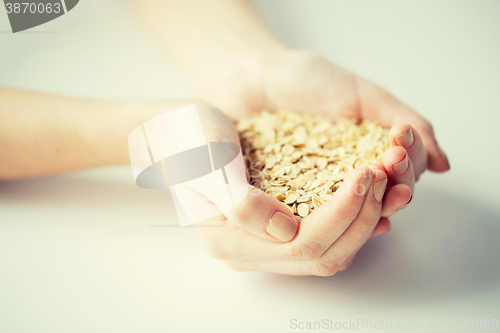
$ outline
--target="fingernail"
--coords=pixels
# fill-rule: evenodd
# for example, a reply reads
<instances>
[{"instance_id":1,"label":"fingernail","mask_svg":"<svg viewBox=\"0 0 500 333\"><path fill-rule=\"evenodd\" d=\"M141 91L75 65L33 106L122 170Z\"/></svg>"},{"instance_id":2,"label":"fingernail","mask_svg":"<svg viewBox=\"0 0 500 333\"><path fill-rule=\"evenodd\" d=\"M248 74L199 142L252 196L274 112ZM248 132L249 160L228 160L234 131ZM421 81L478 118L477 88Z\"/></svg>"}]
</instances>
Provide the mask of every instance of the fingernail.
<instances>
[{"instance_id":1,"label":"fingernail","mask_svg":"<svg viewBox=\"0 0 500 333\"><path fill-rule=\"evenodd\" d=\"M284 242L290 241L295 235L299 226L291 218L284 214L276 210L273 215L269 221L268 225L265 231L272 236Z\"/></svg>"},{"instance_id":2,"label":"fingernail","mask_svg":"<svg viewBox=\"0 0 500 333\"><path fill-rule=\"evenodd\" d=\"M388 178L383 178L385 179L379 180L373 185L373 194L376 201L381 202L385 192Z\"/></svg>"},{"instance_id":3,"label":"fingernail","mask_svg":"<svg viewBox=\"0 0 500 333\"><path fill-rule=\"evenodd\" d=\"M410 203L412 200L412 196L411 196L408 202L403 206L398 209L399 210L406 208Z\"/></svg>"},{"instance_id":4,"label":"fingernail","mask_svg":"<svg viewBox=\"0 0 500 333\"><path fill-rule=\"evenodd\" d=\"M393 169L396 173L401 174L403 174L408 168L408 157L406 153L404 159L400 162L396 164L393 165Z\"/></svg>"},{"instance_id":5,"label":"fingernail","mask_svg":"<svg viewBox=\"0 0 500 333\"><path fill-rule=\"evenodd\" d=\"M356 190L355 192L360 195L365 195L369 188L370 188L373 176L373 173L370 169L369 172L364 174L359 184L356 188ZM357 188L360 187L361 187L361 191L358 192Z\"/></svg>"},{"instance_id":6,"label":"fingernail","mask_svg":"<svg viewBox=\"0 0 500 333\"><path fill-rule=\"evenodd\" d=\"M406 147L410 147L412 144L414 140L414 137L411 129L408 129L404 134L400 135L395 138L397 143L401 146Z\"/></svg>"}]
</instances>

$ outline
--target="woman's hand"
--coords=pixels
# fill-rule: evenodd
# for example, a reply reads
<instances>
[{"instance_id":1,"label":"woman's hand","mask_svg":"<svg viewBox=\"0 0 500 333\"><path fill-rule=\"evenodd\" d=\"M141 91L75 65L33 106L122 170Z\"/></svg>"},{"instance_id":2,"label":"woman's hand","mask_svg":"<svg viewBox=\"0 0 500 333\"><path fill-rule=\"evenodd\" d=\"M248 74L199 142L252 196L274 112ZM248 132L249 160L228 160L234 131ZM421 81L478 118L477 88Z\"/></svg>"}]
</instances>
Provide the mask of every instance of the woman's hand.
<instances>
[{"instance_id":1,"label":"woman's hand","mask_svg":"<svg viewBox=\"0 0 500 333\"><path fill-rule=\"evenodd\" d=\"M298 232L290 242L280 243L258 236L258 232L253 231L248 228L256 225L264 228L274 211L261 207L261 202L277 200L262 192L249 193L245 203L231 211L207 221L213 228L196 228L209 254L213 257L225 261L232 269L245 271L255 270L294 275L307 275L330 276L349 267L356 253L370 237L388 232L390 228L389 220L381 217L383 196L386 188L387 177L381 165L374 165L370 167L363 167L353 170L335 193L332 199L303 219L295 217L296 221L299 226ZM288 212L282 203L283 207L282 213Z\"/></svg>"},{"instance_id":2,"label":"woman's hand","mask_svg":"<svg viewBox=\"0 0 500 333\"><path fill-rule=\"evenodd\" d=\"M291 51L287 50L274 53L262 58L258 61L246 61L233 75L228 77L224 88L219 87L207 88L205 94L209 101L224 111L236 117L241 117L265 110L271 111L281 108L333 118L376 119L383 127L390 128L390 147L383 156L383 162L391 187L387 192L382 215L386 217L391 215L410 201L414 184L426 169L439 172L449 170L449 165L446 156L437 143L431 124L425 119L381 88L335 65L316 54L306 51Z\"/></svg>"},{"instance_id":3,"label":"woman's hand","mask_svg":"<svg viewBox=\"0 0 500 333\"><path fill-rule=\"evenodd\" d=\"M281 244L263 239L266 218L270 218L272 209L260 211L262 207L249 205L245 215L221 215L218 221L227 227L200 230L209 250L214 256L230 261L235 268L277 271L292 274L309 274L328 275L349 263L356 251L351 245L361 246L369 236L371 227L374 235L387 230L391 226L385 217L374 227L381 217L390 216L410 201L414 183L425 170L444 171L450 169L446 157L436 142L431 125L423 118L382 89L358 77L311 52L291 50L276 38L247 0L189 0L177 2L154 0L133 0L133 4L169 55L170 59L196 94L235 119L265 110L272 111L281 108L336 118L377 119L383 127L390 128L390 148L383 157L383 166L378 166L376 171L388 176L389 187L382 203L374 204L369 194L358 197L353 207L341 207L337 202L350 202L349 196L339 195L300 222L298 233L291 242ZM271 207L279 207L277 200L265 199ZM354 185L346 180L345 189ZM341 233L348 226L352 232ZM362 223L357 219L363 215ZM244 224L248 219L252 224ZM364 203L361 209L359 201Z\"/></svg>"},{"instance_id":4,"label":"woman's hand","mask_svg":"<svg viewBox=\"0 0 500 333\"><path fill-rule=\"evenodd\" d=\"M232 267L239 270L259 270L298 275L330 275L349 266L358 250L370 237L379 235L389 231L390 223L388 219L381 218L383 198L387 183L387 176L382 165L376 164L369 167L358 168L348 174L347 178L334 194L332 199L304 219L293 215L285 205L266 193L247 184L248 179L245 168L235 167L231 170L225 169L230 181L248 186L248 194L230 210L221 209L215 192L197 182L189 182L184 185L178 198L179 202L189 204L196 203L196 208L212 212L219 209L216 216L195 225L210 255L216 258L224 260ZM207 142L227 142L239 144L238 134L232 122L220 111L204 103L196 103L197 109Z\"/></svg>"},{"instance_id":5,"label":"woman's hand","mask_svg":"<svg viewBox=\"0 0 500 333\"><path fill-rule=\"evenodd\" d=\"M168 2L157 0L134 0L133 3L162 43L173 62L197 95L227 114L237 118L264 110L271 111L282 108L336 118L375 119L384 127L391 128L390 135L391 147L383 157L383 164L389 176L391 186L384 201L383 216L389 216L409 202L415 182L426 169L441 172L449 169L447 158L437 143L430 123L382 89L331 63L317 54L308 51L292 50L277 39L259 16L248 0L188 0L180 2Z\"/></svg>"}]
</instances>

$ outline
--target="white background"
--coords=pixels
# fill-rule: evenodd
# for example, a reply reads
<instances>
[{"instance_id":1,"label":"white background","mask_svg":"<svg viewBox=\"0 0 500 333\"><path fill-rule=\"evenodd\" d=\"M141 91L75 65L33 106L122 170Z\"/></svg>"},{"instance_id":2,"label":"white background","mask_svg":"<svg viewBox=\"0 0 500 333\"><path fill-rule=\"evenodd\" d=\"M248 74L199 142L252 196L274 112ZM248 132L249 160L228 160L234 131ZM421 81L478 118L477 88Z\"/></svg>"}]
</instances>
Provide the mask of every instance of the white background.
<instances>
[{"instance_id":1,"label":"white background","mask_svg":"<svg viewBox=\"0 0 500 333\"><path fill-rule=\"evenodd\" d=\"M96 170L36 180L0 183L0 332L291 332L290 319L301 321L345 321L362 319L374 322L427 322L438 320L442 332L445 319L500 319L500 212L498 163L500 134L500 1L272 1L258 0L258 8L277 34L293 47L312 48L328 58L384 86L434 123L439 142L448 154L453 169L445 175L426 174L419 183L411 206L394 217L391 233L370 241L361 251L350 269L331 278L282 276L264 273L236 273L206 254L192 229L150 227L178 223L168 192L139 189L134 183L129 167ZM0 9L0 85L88 97L123 98L151 98L190 96L130 10L120 1L84 0L64 17L28 31L12 35L4 9Z\"/></svg>"}]
</instances>

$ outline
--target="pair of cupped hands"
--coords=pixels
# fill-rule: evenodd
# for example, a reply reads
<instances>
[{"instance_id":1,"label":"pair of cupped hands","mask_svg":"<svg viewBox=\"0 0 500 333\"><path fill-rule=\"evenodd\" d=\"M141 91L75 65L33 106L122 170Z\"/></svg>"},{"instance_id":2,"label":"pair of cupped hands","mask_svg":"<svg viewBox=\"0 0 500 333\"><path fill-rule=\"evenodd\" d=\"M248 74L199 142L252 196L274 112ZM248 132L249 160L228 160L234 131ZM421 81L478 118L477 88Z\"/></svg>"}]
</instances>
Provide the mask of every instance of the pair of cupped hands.
<instances>
[{"instance_id":1,"label":"pair of cupped hands","mask_svg":"<svg viewBox=\"0 0 500 333\"><path fill-rule=\"evenodd\" d=\"M224 86L207 89L204 97L210 104L198 103L197 107L207 141L230 142L240 144L238 134L232 120L249 116L264 110L272 111L282 107L298 112L324 116L334 120L340 118L377 120L383 127L390 128L390 148L383 154L383 163L360 167L350 172L331 200L305 218L294 216L283 203L249 184L248 196L234 208L204 222L215 227L196 228L207 250L212 257L223 260L233 269L245 271L257 270L294 275L330 276L349 267L360 248L371 238L387 233L391 227L390 217L411 202L415 182L426 169L442 173L450 168L447 158L437 143L431 124L412 109L400 102L385 90L335 65L318 55L307 51L294 51L270 59L256 66L243 66L226 77ZM248 172L242 171L239 180L248 184ZM209 198L204 198L207 205L213 205ZM193 195L202 195L193 189Z\"/></svg>"}]
</instances>

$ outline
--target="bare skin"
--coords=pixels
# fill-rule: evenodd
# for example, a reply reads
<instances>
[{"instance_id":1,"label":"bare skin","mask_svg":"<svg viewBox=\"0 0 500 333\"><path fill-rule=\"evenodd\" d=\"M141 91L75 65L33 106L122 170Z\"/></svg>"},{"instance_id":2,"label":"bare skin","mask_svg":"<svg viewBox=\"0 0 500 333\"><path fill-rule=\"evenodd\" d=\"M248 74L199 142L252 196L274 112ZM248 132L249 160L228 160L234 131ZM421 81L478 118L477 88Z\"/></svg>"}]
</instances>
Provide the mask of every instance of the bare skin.
<instances>
[{"instance_id":1,"label":"bare skin","mask_svg":"<svg viewBox=\"0 0 500 333\"><path fill-rule=\"evenodd\" d=\"M254 269L291 274L310 275L330 275L341 269L348 267L354 255L368 238L388 232L390 225L388 219L382 217L383 204L380 190L378 199L373 195L376 181L385 181L387 177L382 164L357 169L351 173L342 188L337 191L335 198L305 219L294 217L284 205L276 199L249 185L249 194L244 201L231 210L224 212L206 223L217 224L219 228L202 228L206 231L200 235L210 254L215 257L226 260L233 269ZM129 164L127 139L130 132L145 121L176 108L195 103L202 123L206 140L239 143L239 137L231 120L217 109L205 103L193 100L167 101L105 101L87 100L4 89L0 89L0 96L6 106L0 113L0 153L1 159L0 180L11 180L43 176L108 165ZM276 211L280 211L296 221L298 231L291 240L278 239L265 232L270 216ZM201 196L199 191L192 189L183 200L191 200L193 196ZM239 175L241 182L247 182L247 174L242 170ZM213 205L208 195L202 199L209 205ZM358 184L363 184L363 193L356 192Z\"/></svg>"},{"instance_id":2,"label":"bare skin","mask_svg":"<svg viewBox=\"0 0 500 333\"><path fill-rule=\"evenodd\" d=\"M364 229L365 237L361 236L362 228L358 229L357 239L368 239L367 235L385 233L391 228L388 218L410 202L415 183L426 169L442 173L450 168L447 157L437 143L431 124L417 113L381 88L332 63L311 51L290 49L275 37L247 0L192 0L186 1L130 0L144 18L145 23L157 37L160 43L185 79L201 97L233 118L243 117L263 110L272 111L283 108L335 118L375 119L390 130L391 148L384 154L383 165L372 166L372 171L386 173L390 185L385 194L376 230ZM238 250L223 243L216 233L206 232L200 236L206 241L208 252L221 259L227 260L231 267L241 270L265 270L290 274L318 274L311 270L280 261L270 249L271 261L255 260L245 260L237 256ZM359 248L365 242L361 242L345 257L340 256L323 264L329 274L348 267ZM340 223L330 216L323 216L333 229ZM303 222L291 245L301 237ZM331 247L342 241L330 238ZM319 213L313 213L309 219L318 218ZM235 234L246 235L242 232Z\"/></svg>"},{"instance_id":3,"label":"bare skin","mask_svg":"<svg viewBox=\"0 0 500 333\"><path fill-rule=\"evenodd\" d=\"M207 222L222 227L197 229L209 255L227 262L235 270L257 270L296 275L312 275L329 276L349 267L358 251L369 238L388 232L391 226L388 218L410 202L415 183L426 169L441 172L449 169L447 158L437 143L430 123L381 88L339 67L311 51L289 49L274 36L249 3L244 0L130 0L195 93L212 105L195 101L91 101L1 89L0 130L0 179L15 179L40 176L99 166L129 163L126 143L129 132L145 121L167 111L196 102L206 137L212 140L239 143L237 133L229 118L236 119L264 110L272 111L283 108L335 118L375 119L390 130L391 148L384 154L383 163L357 169L350 173L335 198L303 219L291 216L283 204L251 187L249 196L235 208ZM288 215L296 229L291 239L280 239L268 232L269 220L276 210ZM241 171L240 180L246 181L247 174ZM361 183L365 191L355 193ZM209 197L203 197L207 204L211 204ZM191 195L200 195L195 188Z\"/></svg>"},{"instance_id":4,"label":"bare skin","mask_svg":"<svg viewBox=\"0 0 500 333\"><path fill-rule=\"evenodd\" d=\"M207 104L194 100L148 101L111 101L82 99L0 88L0 99L2 103L0 110L0 180L11 180L44 176L90 168L112 165L125 165L130 163L127 141L128 136L132 130L147 120L161 114L189 104L197 104L199 109L210 108Z\"/></svg>"}]
</instances>

